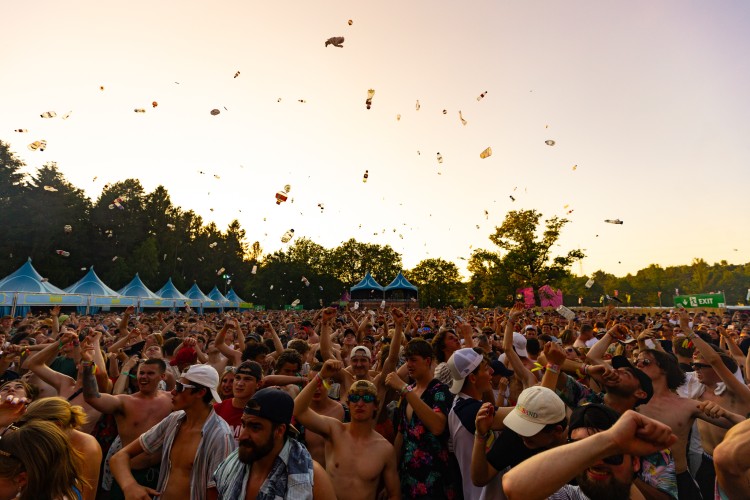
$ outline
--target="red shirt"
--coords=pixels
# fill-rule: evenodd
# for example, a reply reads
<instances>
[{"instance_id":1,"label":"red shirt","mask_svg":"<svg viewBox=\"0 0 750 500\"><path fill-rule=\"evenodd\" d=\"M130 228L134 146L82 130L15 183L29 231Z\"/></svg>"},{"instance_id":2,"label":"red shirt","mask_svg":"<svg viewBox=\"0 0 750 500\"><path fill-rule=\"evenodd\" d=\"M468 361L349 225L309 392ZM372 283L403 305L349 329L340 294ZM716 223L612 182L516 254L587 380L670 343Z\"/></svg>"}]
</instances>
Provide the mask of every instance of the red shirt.
<instances>
[{"instance_id":1,"label":"red shirt","mask_svg":"<svg viewBox=\"0 0 750 500\"><path fill-rule=\"evenodd\" d=\"M215 412L226 421L233 431L235 441L238 442L241 428L241 418L243 414L244 408L236 408L233 404L233 398L223 400L221 403L215 403L214 408Z\"/></svg>"}]
</instances>

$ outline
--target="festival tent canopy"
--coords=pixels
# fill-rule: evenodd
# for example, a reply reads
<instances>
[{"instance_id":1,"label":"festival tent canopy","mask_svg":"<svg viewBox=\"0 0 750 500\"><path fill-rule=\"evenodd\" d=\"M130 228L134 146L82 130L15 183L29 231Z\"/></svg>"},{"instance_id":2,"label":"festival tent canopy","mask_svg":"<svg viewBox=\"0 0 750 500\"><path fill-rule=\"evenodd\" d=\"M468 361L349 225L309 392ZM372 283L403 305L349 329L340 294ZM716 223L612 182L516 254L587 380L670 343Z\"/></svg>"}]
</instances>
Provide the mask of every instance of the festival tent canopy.
<instances>
[{"instance_id":1,"label":"festival tent canopy","mask_svg":"<svg viewBox=\"0 0 750 500\"><path fill-rule=\"evenodd\" d=\"M385 300L400 301L412 300L416 301L418 295L418 291L417 287L410 283L403 275L400 270L396 277L390 284L385 287Z\"/></svg>"},{"instance_id":2,"label":"festival tent canopy","mask_svg":"<svg viewBox=\"0 0 750 500\"><path fill-rule=\"evenodd\" d=\"M171 276L162 288L156 292L156 295L162 298L173 299L188 300L188 298L177 289L173 283L171 278Z\"/></svg>"},{"instance_id":3,"label":"festival tent canopy","mask_svg":"<svg viewBox=\"0 0 750 500\"><path fill-rule=\"evenodd\" d=\"M231 301L241 303L246 301L242 300L233 289L234 288L230 288L230 289L226 295L226 298Z\"/></svg>"},{"instance_id":4,"label":"festival tent canopy","mask_svg":"<svg viewBox=\"0 0 750 500\"><path fill-rule=\"evenodd\" d=\"M360 282L350 288L351 298L355 300L382 300L384 288L378 284L368 271Z\"/></svg>"},{"instance_id":5,"label":"festival tent canopy","mask_svg":"<svg viewBox=\"0 0 750 500\"><path fill-rule=\"evenodd\" d=\"M145 286L137 272L135 277L124 287L117 292L124 296L147 298L148 299L158 299L160 298Z\"/></svg>"},{"instance_id":6,"label":"festival tent canopy","mask_svg":"<svg viewBox=\"0 0 750 500\"><path fill-rule=\"evenodd\" d=\"M109 287L103 282L101 280L95 272L93 266L91 266L88 271L79 281L68 287L64 290L66 293L88 295L92 295L114 297L121 297L121 295Z\"/></svg>"},{"instance_id":7,"label":"festival tent canopy","mask_svg":"<svg viewBox=\"0 0 750 500\"><path fill-rule=\"evenodd\" d=\"M219 303L223 307L228 307L235 308L239 306L238 302L230 300L221 293L216 286L207 294L210 299Z\"/></svg>"},{"instance_id":8,"label":"festival tent canopy","mask_svg":"<svg viewBox=\"0 0 750 500\"><path fill-rule=\"evenodd\" d=\"M54 294L66 294L63 290L43 280L42 276L38 273L31 263L30 257L19 269L4 278L0 282L0 292L24 292Z\"/></svg>"},{"instance_id":9,"label":"festival tent canopy","mask_svg":"<svg viewBox=\"0 0 750 500\"><path fill-rule=\"evenodd\" d=\"M190 299L199 300L201 304L200 307L215 308L221 307L221 304L211 299L202 292L196 282L184 295Z\"/></svg>"}]
</instances>

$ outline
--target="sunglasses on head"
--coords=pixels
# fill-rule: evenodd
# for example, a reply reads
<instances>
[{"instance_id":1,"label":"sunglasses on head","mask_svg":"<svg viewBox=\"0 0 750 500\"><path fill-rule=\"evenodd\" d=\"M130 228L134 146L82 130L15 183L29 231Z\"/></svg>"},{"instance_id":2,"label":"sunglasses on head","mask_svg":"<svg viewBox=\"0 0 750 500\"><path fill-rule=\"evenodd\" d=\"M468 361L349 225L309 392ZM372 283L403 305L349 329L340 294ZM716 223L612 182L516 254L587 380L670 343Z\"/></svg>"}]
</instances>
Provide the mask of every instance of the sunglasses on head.
<instances>
[{"instance_id":1,"label":"sunglasses on head","mask_svg":"<svg viewBox=\"0 0 750 500\"><path fill-rule=\"evenodd\" d=\"M708 364L698 363L691 363L691 367L695 370L701 369L704 368L709 368L712 366Z\"/></svg>"},{"instance_id":2,"label":"sunglasses on head","mask_svg":"<svg viewBox=\"0 0 750 500\"><path fill-rule=\"evenodd\" d=\"M186 389L194 389L198 387L194 385L184 384L180 382L176 382L175 387L175 391L176 393L180 393L184 391Z\"/></svg>"},{"instance_id":3,"label":"sunglasses on head","mask_svg":"<svg viewBox=\"0 0 750 500\"><path fill-rule=\"evenodd\" d=\"M655 362L647 358L643 358L641 359L637 359L634 364L638 367L642 366L641 365L645 366L649 366Z\"/></svg>"},{"instance_id":4,"label":"sunglasses on head","mask_svg":"<svg viewBox=\"0 0 750 500\"><path fill-rule=\"evenodd\" d=\"M375 401L376 397L371 394L348 394L348 401L352 403L356 403L361 400L367 403L371 403Z\"/></svg>"}]
</instances>

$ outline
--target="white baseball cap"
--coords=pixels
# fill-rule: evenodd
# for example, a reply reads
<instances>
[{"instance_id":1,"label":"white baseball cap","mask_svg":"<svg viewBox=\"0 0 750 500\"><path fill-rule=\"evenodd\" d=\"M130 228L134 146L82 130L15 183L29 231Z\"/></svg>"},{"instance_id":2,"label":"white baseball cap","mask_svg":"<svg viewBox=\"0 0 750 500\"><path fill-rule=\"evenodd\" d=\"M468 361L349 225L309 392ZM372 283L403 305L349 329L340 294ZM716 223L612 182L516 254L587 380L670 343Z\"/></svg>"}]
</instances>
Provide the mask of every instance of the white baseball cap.
<instances>
[{"instance_id":1,"label":"white baseball cap","mask_svg":"<svg viewBox=\"0 0 750 500\"><path fill-rule=\"evenodd\" d=\"M350 359L355 357L358 356L363 356L367 358L367 359L371 359L371 351L365 346L355 346L357 347L353 348L350 354Z\"/></svg>"},{"instance_id":2,"label":"white baseball cap","mask_svg":"<svg viewBox=\"0 0 750 500\"><path fill-rule=\"evenodd\" d=\"M519 396L517 404L511 413L505 417L502 424L523 437L529 437L537 434L547 425L559 423L567 416L564 402L550 389L540 386L533 386L524 390Z\"/></svg>"},{"instance_id":3,"label":"white baseball cap","mask_svg":"<svg viewBox=\"0 0 750 500\"><path fill-rule=\"evenodd\" d=\"M453 353L446 363L450 370L453 381L450 390L451 393L456 394L460 393L463 387L465 378L475 370L482 363L483 356L472 348L462 348Z\"/></svg>"},{"instance_id":4,"label":"white baseball cap","mask_svg":"<svg viewBox=\"0 0 750 500\"><path fill-rule=\"evenodd\" d=\"M188 370L182 373L181 377L205 387L209 389L215 402L219 403L222 401L216 389L219 383L220 378L216 369L209 365L203 364L196 364L189 367Z\"/></svg>"},{"instance_id":5,"label":"white baseball cap","mask_svg":"<svg viewBox=\"0 0 750 500\"><path fill-rule=\"evenodd\" d=\"M526 349L527 341L524 335L518 332L513 332L513 346L518 356L523 357L529 357Z\"/></svg>"}]
</instances>

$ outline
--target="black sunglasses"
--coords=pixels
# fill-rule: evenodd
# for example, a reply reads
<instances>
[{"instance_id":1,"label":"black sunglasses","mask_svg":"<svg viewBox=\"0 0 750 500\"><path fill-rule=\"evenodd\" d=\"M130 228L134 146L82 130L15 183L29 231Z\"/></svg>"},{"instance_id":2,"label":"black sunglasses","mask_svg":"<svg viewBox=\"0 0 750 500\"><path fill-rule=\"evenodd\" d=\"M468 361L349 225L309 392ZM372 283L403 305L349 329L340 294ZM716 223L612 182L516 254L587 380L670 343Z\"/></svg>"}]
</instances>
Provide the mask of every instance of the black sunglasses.
<instances>
[{"instance_id":1,"label":"black sunglasses","mask_svg":"<svg viewBox=\"0 0 750 500\"><path fill-rule=\"evenodd\" d=\"M194 389L198 387L194 385L184 384L180 382L176 382L175 385L175 391L176 393L180 393L184 391L186 389Z\"/></svg>"},{"instance_id":2,"label":"black sunglasses","mask_svg":"<svg viewBox=\"0 0 750 500\"><path fill-rule=\"evenodd\" d=\"M371 403L375 401L376 397L371 394L362 394L364 395L356 394L348 394L348 401L352 403L356 403L361 400L367 403Z\"/></svg>"}]
</instances>

